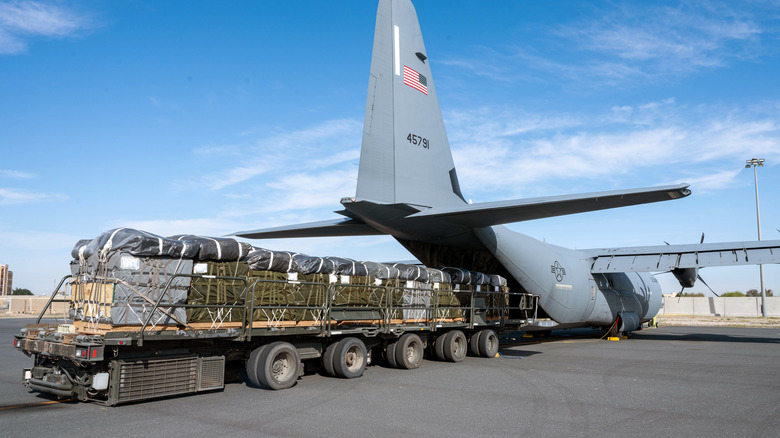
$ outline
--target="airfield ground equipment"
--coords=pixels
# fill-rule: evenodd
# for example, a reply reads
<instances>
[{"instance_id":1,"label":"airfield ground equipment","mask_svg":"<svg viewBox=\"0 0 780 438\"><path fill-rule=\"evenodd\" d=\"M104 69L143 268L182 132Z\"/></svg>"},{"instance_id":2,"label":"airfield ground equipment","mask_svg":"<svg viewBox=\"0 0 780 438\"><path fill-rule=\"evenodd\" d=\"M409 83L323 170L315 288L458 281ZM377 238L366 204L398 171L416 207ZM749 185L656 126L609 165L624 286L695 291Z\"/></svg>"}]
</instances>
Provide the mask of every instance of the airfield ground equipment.
<instances>
[{"instance_id":1,"label":"airfield ground equipment","mask_svg":"<svg viewBox=\"0 0 780 438\"><path fill-rule=\"evenodd\" d=\"M503 278L457 268L432 269L414 265L370 263L334 257L324 258L260 249L229 239L182 236L165 238L130 229L117 229L76 245L70 275L63 278L37 322L22 329L12 340L15 347L33 358L33 367L24 370L23 383L32 390L111 405L148 399L224 388L226 365L240 365L252 385L279 390L293 386L306 371L323 370L327 375L343 378L361 377L367 365L380 359L394 368L413 369L419 367L425 355L452 362L462 361L468 353L485 357L496 356L500 332L520 329L534 321L539 297L509 291ZM41 324L41 318L53 302L65 302L64 322Z\"/></svg>"}]
</instances>

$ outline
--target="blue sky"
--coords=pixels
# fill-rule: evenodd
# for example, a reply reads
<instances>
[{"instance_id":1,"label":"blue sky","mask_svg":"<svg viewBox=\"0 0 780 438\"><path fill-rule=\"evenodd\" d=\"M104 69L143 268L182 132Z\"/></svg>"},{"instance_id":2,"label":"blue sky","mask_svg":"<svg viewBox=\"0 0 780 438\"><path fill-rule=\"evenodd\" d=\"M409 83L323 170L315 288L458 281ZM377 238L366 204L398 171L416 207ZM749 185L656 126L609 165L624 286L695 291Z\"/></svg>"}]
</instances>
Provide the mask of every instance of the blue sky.
<instances>
[{"instance_id":1,"label":"blue sky","mask_svg":"<svg viewBox=\"0 0 780 438\"><path fill-rule=\"evenodd\" d=\"M121 225L165 235L184 233L210 235L331 218L341 197L354 195L376 9L374 1L232 2L75 1L57 2L0 1L0 262L14 270L14 286L48 293L68 270L70 250L77 241ZM416 5L463 193L476 202L689 182L694 195L683 200L513 224L510 228L561 246L585 248L697 242L703 232L707 242L756 240L753 172L743 165L753 155L768 160L759 173L763 239L780 239L780 85L780 4L776 1L724 2L511 2L419 1ZM411 258L397 243L386 237L254 241L256 246L379 261ZM717 292L758 288L758 267L706 269L701 274ZM766 287L780 291L780 266L766 266ZM668 293L680 288L669 273L657 277Z\"/></svg>"}]
</instances>

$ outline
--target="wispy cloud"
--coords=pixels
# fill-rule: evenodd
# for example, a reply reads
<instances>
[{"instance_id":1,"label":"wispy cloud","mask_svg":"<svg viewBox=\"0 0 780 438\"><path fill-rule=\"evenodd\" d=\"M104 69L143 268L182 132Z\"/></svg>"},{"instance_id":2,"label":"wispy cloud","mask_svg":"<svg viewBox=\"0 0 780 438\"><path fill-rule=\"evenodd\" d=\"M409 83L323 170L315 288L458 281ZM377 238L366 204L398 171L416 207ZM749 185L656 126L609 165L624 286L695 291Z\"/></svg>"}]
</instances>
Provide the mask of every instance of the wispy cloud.
<instances>
[{"instance_id":1,"label":"wispy cloud","mask_svg":"<svg viewBox=\"0 0 780 438\"><path fill-rule=\"evenodd\" d=\"M706 175L702 175L691 178L684 178L677 181L681 183L684 182L690 184L693 189L702 192L713 191L733 186L742 170L738 168L736 169L729 169Z\"/></svg>"},{"instance_id":2,"label":"wispy cloud","mask_svg":"<svg viewBox=\"0 0 780 438\"><path fill-rule=\"evenodd\" d=\"M320 169L353 161L357 161L359 154L360 135L362 124L354 119L337 119L328 121L306 128L288 132L278 132L266 137L256 139L250 144L243 147L231 146L220 147L210 146L196 150L197 154L220 156L229 161L236 161L238 149L240 151L241 165L234 165L205 176L201 180L200 185L216 191L244 182L261 175L272 175L271 179L277 181L286 181L288 186L294 182L284 169ZM301 176L295 181L301 181Z\"/></svg>"},{"instance_id":3,"label":"wispy cloud","mask_svg":"<svg viewBox=\"0 0 780 438\"><path fill-rule=\"evenodd\" d=\"M58 202L68 200L67 196L63 194L56 194L33 192L25 190L13 188L0 188L0 205L37 203L46 202Z\"/></svg>"},{"instance_id":4,"label":"wispy cloud","mask_svg":"<svg viewBox=\"0 0 780 438\"><path fill-rule=\"evenodd\" d=\"M24 53L28 47L27 39L39 36L53 38L60 38L73 35L87 28L92 25L87 18L63 7L54 4L31 1L11 1L0 4L0 54L15 54Z\"/></svg>"},{"instance_id":5,"label":"wispy cloud","mask_svg":"<svg viewBox=\"0 0 780 438\"><path fill-rule=\"evenodd\" d=\"M764 49L761 44L763 37L777 25L766 20L776 20L776 16L769 6L765 17L760 16L762 3L754 4L757 17L733 11L727 3L689 2L674 7L657 6L653 3L627 2L609 5L586 18L547 29L532 29L527 36L535 41L530 46L526 40L521 44L507 43L496 48L473 47L471 55L446 59L443 64L468 70L473 74L501 81L523 80L532 82L565 79L574 83L593 86L630 84L636 81L652 81L691 74L702 69L724 66L734 59L747 59L757 57Z\"/></svg>"},{"instance_id":6,"label":"wispy cloud","mask_svg":"<svg viewBox=\"0 0 780 438\"><path fill-rule=\"evenodd\" d=\"M354 172L350 172L346 169L336 169L332 171L315 173L298 173L289 175L277 182L269 183L267 187L278 200L267 205L264 211L279 211L323 207L330 207L337 206L338 197L354 195L355 189Z\"/></svg>"},{"instance_id":7,"label":"wispy cloud","mask_svg":"<svg viewBox=\"0 0 780 438\"><path fill-rule=\"evenodd\" d=\"M606 64L621 65L638 68L647 73L655 74L683 73L703 67L722 66L729 58L747 56L762 32L758 23L747 17L737 15L724 4L714 8L705 3L693 3L672 7L642 6L638 8L627 7L619 8L597 21L576 23L558 28L555 33L575 44L576 48L590 51L598 56L590 67ZM749 42L750 47L742 46Z\"/></svg>"},{"instance_id":8,"label":"wispy cloud","mask_svg":"<svg viewBox=\"0 0 780 438\"><path fill-rule=\"evenodd\" d=\"M4 178L21 179L29 179L34 178L37 176L31 173L20 171L11 170L5 169L0 169L0 177Z\"/></svg>"},{"instance_id":9,"label":"wispy cloud","mask_svg":"<svg viewBox=\"0 0 780 438\"><path fill-rule=\"evenodd\" d=\"M694 111L685 110L668 99L664 101L613 108L602 114L548 117L505 109L501 112L477 111L471 118L465 113L456 113L453 118L459 123L451 123L448 117L455 160L464 192L491 196L513 187L512 196L538 195L540 191L564 190L574 182L593 181L604 187L604 181L620 175L635 174L638 180L643 176L655 185L682 179L710 190L726 187L735 177L745 157L759 154L773 160L780 159L780 124L772 113L740 108L729 110L701 107ZM501 178L495 177L495 163L501 163ZM693 174L686 170L694 163L699 173Z\"/></svg>"}]
</instances>

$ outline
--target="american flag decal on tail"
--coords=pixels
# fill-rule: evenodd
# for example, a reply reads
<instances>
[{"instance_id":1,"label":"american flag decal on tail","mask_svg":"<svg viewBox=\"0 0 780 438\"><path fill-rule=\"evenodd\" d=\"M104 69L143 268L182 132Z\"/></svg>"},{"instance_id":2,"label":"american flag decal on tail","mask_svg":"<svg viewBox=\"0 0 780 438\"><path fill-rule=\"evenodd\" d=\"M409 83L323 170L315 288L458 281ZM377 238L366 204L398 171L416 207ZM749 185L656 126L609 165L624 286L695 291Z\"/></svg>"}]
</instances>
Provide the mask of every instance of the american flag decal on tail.
<instances>
[{"instance_id":1,"label":"american flag decal on tail","mask_svg":"<svg viewBox=\"0 0 780 438\"><path fill-rule=\"evenodd\" d=\"M423 75L408 66L404 65L404 74L403 76L405 84L421 92L426 95L428 94L427 89L427 78Z\"/></svg>"}]
</instances>

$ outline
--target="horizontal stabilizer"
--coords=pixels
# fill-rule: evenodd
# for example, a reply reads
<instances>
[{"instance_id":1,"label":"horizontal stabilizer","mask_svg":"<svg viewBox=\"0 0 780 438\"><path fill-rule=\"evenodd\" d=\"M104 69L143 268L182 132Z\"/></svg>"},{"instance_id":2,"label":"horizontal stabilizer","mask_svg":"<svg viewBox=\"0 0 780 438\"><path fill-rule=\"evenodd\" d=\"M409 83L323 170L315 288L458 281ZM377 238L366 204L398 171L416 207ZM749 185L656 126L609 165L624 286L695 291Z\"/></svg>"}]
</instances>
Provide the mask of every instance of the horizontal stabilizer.
<instances>
[{"instance_id":1,"label":"horizontal stabilizer","mask_svg":"<svg viewBox=\"0 0 780 438\"><path fill-rule=\"evenodd\" d=\"M320 221L279 227L237 232L230 235L232 236L257 239L288 238L311 237L355 236L370 235L382 235L383 233L360 221L348 218L338 218L330 220Z\"/></svg>"},{"instance_id":2,"label":"horizontal stabilizer","mask_svg":"<svg viewBox=\"0 0 780 438\"><path fill-rule=\"evenodd\" d=\"M590 253L597 258L590 270L594 273L621 272L656 272L682 268L698 268L718 266L772 264L780 263L780 240L767 241L671 245L585 250L581 252Z\"/></svg>"},{"instance_id":3,"label":"horizontal stabilizer","mask_svg":"<svg viewBox=\"0 0 780 438\"><path fill-rule=\"evenodd\" d=\"M481 203L445 208L433 208L408 216L410 218L435 218L473 227L482 227L599 210L684 198L690 194L687 183L679 185L579 194Z\"/></svg>"}]
</instances>

